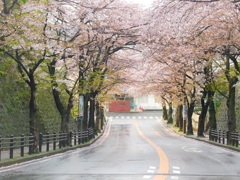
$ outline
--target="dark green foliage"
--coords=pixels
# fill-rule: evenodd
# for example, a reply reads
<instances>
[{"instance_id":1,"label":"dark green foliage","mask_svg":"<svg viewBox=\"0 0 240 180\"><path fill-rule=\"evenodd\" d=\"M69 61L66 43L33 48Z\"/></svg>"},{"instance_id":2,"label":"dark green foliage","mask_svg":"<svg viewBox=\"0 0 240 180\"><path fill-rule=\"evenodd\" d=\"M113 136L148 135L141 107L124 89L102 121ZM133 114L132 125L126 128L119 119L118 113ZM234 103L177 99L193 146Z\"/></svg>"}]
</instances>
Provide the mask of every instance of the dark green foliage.
<instances>
[{"instance_id":1,"label":"dark green foliage","mask_svg":"<svg viewBox=\"0 0 240 180\"><path fill-rule=\"evenodd\" d=\"M0 129L0 136L7 136L12 134L16 136L29 133L29 97L29 88L26 84L20 77L15 65L12 61L5 61L1 60L0 71L5 73L0 74ZM49 85L45 84L39 84L38 87L36 100L38 109L37 119L37 125L38 129L42 132L48 132L60 131L61 118L55 106L51 90Z\"/></svg>"},{"instance_id":2,"label":"dark green foliage","mask_svg":"<svg viewBox=\"0 0 240 180\"><path fill-rule=\"evenodd\" d=\"M28 113L29 115L28 108L28 100L27 102L28 96L27 89L20 80L19 82L18 79L17 75L14 71L14 67L10 68L7 66L4 67L4 69L2 65L0 70L5 72L5 75L1 75L0 78L0 82L1 86L0 91L0 134L3 136L11 134L16 135L21 135L22 133L26 134L28 133L29 125L28 120L29 122ZM10 63L12 62L7 62L6 64Z\"/></svg>"},{"instance_id":3,"label":"dark green foliage","mask_svg":"<svg viewBox=\"0 0 240 180\"><path fill-rule=\"evenodd\" d=\"M60 115L55 106L55 104L50 88L44 88L38 87L38 91L36 99L37 103L38 110L37 115L38 123L37 125L39 129L39 132L45 133L48 132L52 133L53 132L58 132L60 131L61 123L61 119Z\"/></svg>"}]
</instances>

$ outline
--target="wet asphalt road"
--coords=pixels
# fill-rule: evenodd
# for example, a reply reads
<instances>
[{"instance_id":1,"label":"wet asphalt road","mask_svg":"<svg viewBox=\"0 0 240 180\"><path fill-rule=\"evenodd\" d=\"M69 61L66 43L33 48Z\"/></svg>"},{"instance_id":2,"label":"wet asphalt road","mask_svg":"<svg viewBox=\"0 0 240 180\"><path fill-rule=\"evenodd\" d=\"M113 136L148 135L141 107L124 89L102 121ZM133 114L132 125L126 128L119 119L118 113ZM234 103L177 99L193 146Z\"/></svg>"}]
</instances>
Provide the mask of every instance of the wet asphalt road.
<instances>
[{"instance_id":1,"label":"wet asphalt road","mask_svg":"<svg viewBox=\"0 0 240 180\"><path fill-rule=\"evenodd\" d=\"M108 114L109 120L105 133L98 141L89 147L83 148L25 163L4 168L0 168L0 179L4 179L11 180L15 179L24 180L78 180L143 180L148 179L187 180L224 179L222 180L234 179L232 180L240 179L240 153L235 152L194 140L179 136L170 130L161 120L161 112L144 112L142 113L121 113L123 114L111 113Z\"/></svg>"}]
</instances>

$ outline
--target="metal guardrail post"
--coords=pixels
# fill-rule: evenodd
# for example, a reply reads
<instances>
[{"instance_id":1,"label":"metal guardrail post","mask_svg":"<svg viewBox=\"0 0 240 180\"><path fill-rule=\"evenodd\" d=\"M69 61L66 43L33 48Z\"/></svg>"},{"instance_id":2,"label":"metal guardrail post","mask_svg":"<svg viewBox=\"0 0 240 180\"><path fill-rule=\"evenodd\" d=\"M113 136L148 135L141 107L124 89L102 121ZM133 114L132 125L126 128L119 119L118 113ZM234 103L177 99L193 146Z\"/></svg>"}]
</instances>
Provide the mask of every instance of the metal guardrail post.
<instances>
[{"instance_id":1,"label":"metal guardrail post","mask_svg":"<svg viewBox=\"0 0 240 180\"><path fill-rule=\"evenodd\" d=\"M32 134L30 132L29 136L28 141L29 139L29 144L28 142L29 148L29 154L32 154L33 152L33 148L34 138Z\"/></svg>"},{"instance_id":2,"label":"metal guardrail post","mask_svg":"<svg viewBox=\"0 0 240 180\"><path fill-rule=\"evenodd\" d=\"M42 152L42 148L43 138L43 134L41 132L39 135L39 152Z\"/></svg>"},{"instance_id":3,"label":"metal guardrail post","mask_svg":"<svg viewBox=\"0 0 240 180\"><path fill-rule=\"evenodd\" d=\"M239 143L239 133L237 133L236 143L236 147L238 147Z\"/></svg>"},{"instance_id":4,"label":"metal guardrail post","mask_svg":"<svg viewBox=\"0 0 240 180\"><path fill-rule=\"evenodd\" d=\"M71 130L69 133L69 146L72 146L72 140L73 134Z\"/></svg>"},{"instance_id":5,"label":"metal guardrail post","mask_svg":"<svg viewBox=\"0 0 240 180\"><path fill-rule=\"evenodd\" d=\"M80 143L84 143L84 135L82 130L80 133L79 131L79 137Z\"/></svg>"},{"instance_id":6,"label":"metal guardrail post","mask_svg":"<svg viewBox=\"0 0 240 180\"><path fill-rule=\"evenodd\" d=\"M90 140L89 135L89 127L86 131L86 140L87 138L86 142Z\"/></svg>"},{"instance_id":7,"label":"metal guardrail post","mask_svg":"<svg viewBox=\"0 0 240 180\"><path fill-rule=\"evenodd\" d=\"M65 139L64 141L65 137L65 132L63 131L61 135L61 141L62 147L65 147Z\"/></svg>"},{"instance_id":8,"label":"metal guardrail post","mask_svg":"<svg viewBox=\"0 0 240 180\"><path fill-rule=\"evenodd\" d=\"M91 136L93 140L94 136L94 129L92 127L92 136Z\"/></svg>"},{"instance_id":9,"label":"metal guardrail post","mask_svg":"<svg viewBox=\"0 0 240 180\"><path fill-rule=\"evenodd\" d=\"M218 133L218 142L221 143L221 130L219 130Z\"/></svg>"},{"instance_id":10,"label":"metal guardrail post","mask_svg":"<svg viewBox=\"0 0 240 180\"><path fill-rule=\"evenodd\" d=\"M230 138L230 133L231 132L227 131L227 143L226 141L227 144L231 142L229 142Z\"/></svg>"},{"instance_id":11,"label":"metal guardrail post","mask_svg":"<svg viewBox=\"0 0 240 180\"><path fill-rule=\"evenodd\" d=\"M235 144L234 132L236 131L232 132L231 133L232 146L236 145Z\"/></svg>"},{"instance_id":12,"label":"metal guardrail post","mask_svg":"<svg viewBox=\"0 0 240 180\"><path fill-rule=\"evenodd\" d=\"M12 134L10 137L10 159L13 159L13 155L14 141L14 137Z\"/></svg>"},{"instance_id":13,"label":"metal guardrail post","mask_svg":"<svg viewBox=\"0 0 240 180\"><path fill-rule=\"evenodd\" d=\"M81 142L81 138L80 131L78 131L78 144L82 143Z\"/></svg>"},{"instance_id":14,"label":"metal guardrail post","mask_svg":"<svg viewBox=\"0 0 240 180\"><path fill-rule=\"evenodd\" d=\"M66 132L62 132L64 133L63 146L64 147L66 147L68 143L68 134Z\"/></svg>"},{"instance_id":15,"label":"metal guardrail post","mask_svg":"<svg viewBox=\"0 0 240 180\"><path fill-rule=\"evenodd\" d=\"M0 160L1 162L1 157L2 145L2 137L0 135Z\"/></svg>"},{"instance_id":16,"label":"metal guardrail post","mask_svg":"<svg viewBox=\"0 0 240 180\"><path fill-rule=\"evenodd\" d=\"M24 148L25 138L23 133L21 136L21 145L20 143L21 147L20 150L21 148L21 154L20 152L22 158L24 155Z\"/></svg>"},{"instance_id":17,"label":"metal guardrail post","mask_svg":"<svg viewBox=\"0 0 240 180\"><path fill-rule=\"evenodd\" d=\"M209 134L209 140L213 141L212 140L212 134L211 133L212 129L210 129Z\"/></svg>"},{"instance_id":18,"label":"metal guardrail post","mask_svg":"<svg viewBox=\"0 0 240 180\"><path fill-rule=\"evenodd\" d=\"M76 133L74 130L74 144L76 147L77 142Z\"/></svg>"},{"instance_id":19,"label":"metal guardrail post","mask_svg":"<svg viewBox=\"0 0 240 180\"><path fill-rule=\"evenodd\" d=\"M60 130L59 135L59 149L61 149L62 145L62 139L61 135L62 137L62 132Z\"/></svg>"},{"instance_id":20,"label":"metal guardrail post","mask_svg":"<svg viewBox=\"0 0 240 180\"><path fill-rule=\"evenodd\" d=\"M53 150L56 150L56 133L54 131L53 136Z\"/></svg>"},{"instance_id":21,"label":"metal guardrail post","mask_svg":"<svg viewBox=\"0 0 240 180\"><path fill-rule=\"evenodd\" d=\"M49 132L47 132L46 139L46 151L49 151Z\"/></svg>"},{"instance_id":22,"label":"metal guardrail post","mask_svg":"<svg viewBox=\"0 0 240 180\"><path fill-rule=\"evenodd\" d=\"M223 144L225 144L225 141L226 133L223 129Z\"/></svg>"}]
</instances>

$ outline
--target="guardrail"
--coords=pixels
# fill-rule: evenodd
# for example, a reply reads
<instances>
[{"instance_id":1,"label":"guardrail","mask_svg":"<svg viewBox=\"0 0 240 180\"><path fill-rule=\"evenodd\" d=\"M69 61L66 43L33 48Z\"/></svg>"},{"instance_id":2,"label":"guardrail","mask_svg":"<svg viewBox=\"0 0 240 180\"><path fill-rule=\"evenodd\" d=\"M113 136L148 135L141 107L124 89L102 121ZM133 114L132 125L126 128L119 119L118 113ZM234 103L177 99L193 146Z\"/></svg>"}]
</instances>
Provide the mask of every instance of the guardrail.
<instances>
[{"instance_id":1,"label":"guardrail","mask_svg":"<svg viewBox=\"0 0 240 180\"><path fill-rule=\"evenodd\" d=\"M231 134L232 146L234 146L238 147L240 139L240 135L239 132L232 132Z\"/></svg>"},{"instance_id":2,"label":"guardrail","mask_svg":"<svg viewBox=\"0 0 240 180\"><path fill-rule=\"evenodd\" d=\"M23 135L19 136L21 137L15 137L12 135L8 137L2 138L0 135L0 160L1 162L1 157L2 151L6 151L9 150L9 158L12 159L13 159L14 150L19 148L20 156L24 156L25 147L28 147L28 153L31 154L33 149L34 138L31 134L27 136Z\"/></svg>"},{"instance_id":3,"label":"guardrail","mask_svg":"<svg viewBox=\"0 0 240 180\"><path fill-rule=\"evenodd\" d=\"M73 131L75 132L70 131L69 133L63 132L59 132L58 134L54 133L51 134L49 133L44 134L40 133L37 141L38 145L38 148L39 152L48 151L52 150L61 149L62 147L73 146L83 144L92 139L95 138L93 128L89 128L86 130L81 132L79 131L77 132ZM8 137L4 137L4 138L0 136L0 161L2 160L3 152L4 154L4 159L12 159L17 156L25 157L24 156L26 153L31 154L33 153L33 149L34 137L31 135L27 135L29 136L22 135L18 137L15 137L12 135Z\"/></svg>"},{"instance_id":4,"label":"guardrail","mask_svg":"<svg viewBox=\"0 0 240 180\"><path fill-rule=\"evenodd\" d=\"M227 144L228 131L221 130L211 129L209 137L209 140L214 141L220 143L222 142L224 145L226 141Z\"/></svg>"},{"instance_id":5,"label":"guardrail","mask_svg":"<svg viewBox=\"0 0 240 180\"><path fill-rule=\"evenodd\" d=\"M233 146L234 146L238 147L240 139L240 133L238 132L234 132L236 131L229 133L228 131L213 129L211 129L210 132L209 136L209 140L214 141L216 142L225 144L226 141L226 145L228 143L227 140L229 139L232 145Z\"/></svg>"}]
</instances>

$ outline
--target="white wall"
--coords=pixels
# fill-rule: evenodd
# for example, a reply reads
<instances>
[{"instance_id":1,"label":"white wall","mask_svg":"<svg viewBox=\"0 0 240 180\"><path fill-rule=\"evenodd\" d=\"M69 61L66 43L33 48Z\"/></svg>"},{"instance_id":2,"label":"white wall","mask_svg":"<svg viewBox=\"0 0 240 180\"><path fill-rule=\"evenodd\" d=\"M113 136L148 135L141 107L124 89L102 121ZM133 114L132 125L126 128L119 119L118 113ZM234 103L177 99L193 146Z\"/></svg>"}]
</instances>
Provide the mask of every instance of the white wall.
<instances>
[{"instance_id":1,"label":"white wall","mask_svg":"<svg viewBox=\"0 0 240 180\"><path fill-rule=\"evenodd\" d=\"M149 96L135 97L134 98L135 104L137 107L138 109L140 106L143 107L144 110L161 110L162 108L161 103L156 102L156 100L154 96L152 95L147 95Z\"/></svg>"}]
</instances>

